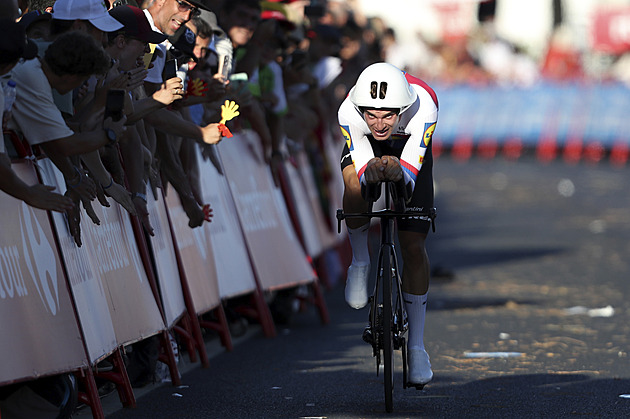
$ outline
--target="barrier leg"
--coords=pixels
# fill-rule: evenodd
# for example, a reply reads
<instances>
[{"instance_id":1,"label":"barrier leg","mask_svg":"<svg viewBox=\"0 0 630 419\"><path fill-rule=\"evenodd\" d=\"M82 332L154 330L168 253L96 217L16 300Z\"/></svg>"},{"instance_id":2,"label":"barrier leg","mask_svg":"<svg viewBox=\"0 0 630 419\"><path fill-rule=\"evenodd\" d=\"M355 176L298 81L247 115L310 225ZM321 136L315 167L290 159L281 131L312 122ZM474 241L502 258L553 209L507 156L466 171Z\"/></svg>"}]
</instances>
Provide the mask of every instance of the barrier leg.
<instances>
[{"instance_id":1,"label":"barrier leg","mask_svg":"<svg viewBox=\"0 0 630 419\"><path fill-rule=\"evenodd\" d=\"M200 319L200 326L204 328L213 330L218 332L222 344L228 351L232 351L233 346L228 324L223 305L220 305L212 311L218 320L214 321Z\"/></svg>"},{"instance_id":2,"label":"barrier leg","mask_svg":"<svg viewBox=\"0 0 630 419\"><path fill-rule=\"evenodd\" d=\"M79 392L78 397L78 401L90 407L94 419L105 419L105 416L99 396L98 391L91 368L84 368L75 374L80 382L82 383L85 390L84 392Z\"/></svg>"},{"instance_id":3,"label":"barrier leg","mask_svg":"<svg viewBox=\"0 0 630 419\"><path fill-rule=\"evenodd\" d=\"M235 311L248 317L258 320L262 327L266 337L274 337L278 335L269 308L264 299L260 288L258 279L256 279L257 287L250 298L251 304L249 305L240 305L234 308Z\"/></svg>"},{"instance_id":4,"label":"barrier leg","mask_svg":"<svg viewBox=\"0 0 630 419\"><path fill-rule=\"evenodd\" d=\"M180 386L182 384L173 349L171 343L170 337L168 331L164 330L161 334L160 340L161 344L161 352L158 359L169 367L169 371L171 378L172 385L176 386Z\"/></svg>"},{"instance_id":5,"label":"barrier leg","mask_svg":"<svg viewBox=\"0 0 630 419\"><path fill-rule=\"evenodd\" d=\"M192 334L189 317L186 314L178 323L173 329L183 340L186 347L189 355L189 359L191 363L196 363L197 359L196 348L194 338Z\"/></svg>"},{"instance_id":6,"label":"barrier leg","mask_svg":"<svg viewBox=\"0 0 630 419\"><path fill-rule=\"evenodd\" d=\"M129 408L136 408L136 403L135 396L131 385L122 356L120 348L117 348L112 355L108 358L113 366L113 370L106 372L99 372L94 375L97 377L112 381L116 386L119 397L123 406Z\"/></svg>"}]
</instances>

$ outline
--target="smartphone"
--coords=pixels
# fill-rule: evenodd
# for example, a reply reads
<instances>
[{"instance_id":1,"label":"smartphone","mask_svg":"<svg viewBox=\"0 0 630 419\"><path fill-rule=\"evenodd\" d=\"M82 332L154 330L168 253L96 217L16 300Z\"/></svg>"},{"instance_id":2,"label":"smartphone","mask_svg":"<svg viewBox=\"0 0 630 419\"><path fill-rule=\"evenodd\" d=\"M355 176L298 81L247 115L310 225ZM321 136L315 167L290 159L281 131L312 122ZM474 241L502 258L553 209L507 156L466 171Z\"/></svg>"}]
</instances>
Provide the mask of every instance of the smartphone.
<instances>
[{"instance_id":1,"label":"smartphone","mask_svg":"<svg viewBox=\"0 0 630 419\"><path fill-rule=\"evenodd\" d=\"M219 55L218 60L218 73L221 74L222 80L227 81L229 72L230 71L229 60L230 57L227 55Z\"/></svg>"},{"instance_id":2,"label":"smartphone","mask_svg":"<svg viewBox=\"0 0 630 419\"><path fill-rule=\"evenodd\" d=\"M105 111L105 118L111 117L113 121L117 121L121 119L123 115L125 96L126 93L124 89L110 89L107 94L106 104Z\"/></svg>"},{"instance_id":3,"label":"smartphone","mask_svg":"<svg viewBox=\"0 0 630 419\"><path fill-rule=\"evenodd\" d=\"M177 60L173 59L165 61L165 64L162 75L163 79L163 81L166 81L175 77L177 77Z\"/></svg>"}]
</instances>

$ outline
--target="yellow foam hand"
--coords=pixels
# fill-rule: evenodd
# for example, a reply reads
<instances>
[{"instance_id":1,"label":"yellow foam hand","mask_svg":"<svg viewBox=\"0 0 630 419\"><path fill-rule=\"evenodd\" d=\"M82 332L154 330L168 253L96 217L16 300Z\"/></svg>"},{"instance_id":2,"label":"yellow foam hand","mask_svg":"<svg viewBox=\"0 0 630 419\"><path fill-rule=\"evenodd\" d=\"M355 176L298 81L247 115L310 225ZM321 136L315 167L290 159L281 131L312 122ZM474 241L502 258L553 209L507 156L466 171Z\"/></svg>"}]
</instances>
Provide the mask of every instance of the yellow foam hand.
<instances>
[{"instance_id":1,"label":"yellow foam hand","mask_svg":"<svg viewBox=\"0 0 630 419\"><path fill-rule=\"evenodd\" d=\"M239 110L238 112L239 105L232 101L226 100L224 104L221 107L221 114L222 118L219 124L224 124L228 121L232 119L240 114Z\"/></svg>"}]
</instances>

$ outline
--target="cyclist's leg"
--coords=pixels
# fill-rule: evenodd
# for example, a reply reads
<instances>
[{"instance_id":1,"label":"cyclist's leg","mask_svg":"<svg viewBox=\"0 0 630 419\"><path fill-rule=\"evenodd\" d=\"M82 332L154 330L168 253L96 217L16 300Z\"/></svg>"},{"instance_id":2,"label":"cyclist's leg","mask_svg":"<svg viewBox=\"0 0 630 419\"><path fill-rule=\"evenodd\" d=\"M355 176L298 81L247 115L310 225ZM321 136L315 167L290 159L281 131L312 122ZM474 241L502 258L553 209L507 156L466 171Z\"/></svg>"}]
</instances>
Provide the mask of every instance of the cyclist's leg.
<instances>
[{"instance_id":1,"label":"cyclist's leg","mask_svg":"<svg viewBox=\"0 0 630 419\"><path fill-rule=\"evenodd\" d=\"M408 347L409 382L415 384L425 384L431 380L433 375L428 355L424 347L423 339L427 296L430 274L430 265L425 246L425 242L430 225L428 221L413 219L401 219L399 223L399 237L401 252L403 260L402 286L404 300L409 322ZM433 207L433 194L432 161L430 146L425 161L418 176L411 201L407 208L422 211Z\"/></svg>"},{"instance_id":2,"label":"cyclist's leg","mask_svg":"<svg viewBox=\"0 0 630 419\"><path fill-rule=\"evenodd\" d=\"M348 270L345 292L346 301L352 307L358 309L364 307L367 303L367 281L369 273L370 263L368 240L369 218L348 218L346 224L353 255L352 262ZM343 208L345 213L359 213L368 211L368 203L362 198L360 184L346 144L341 160L341 166L344 183Z\"/></svg>"}]
</instances>

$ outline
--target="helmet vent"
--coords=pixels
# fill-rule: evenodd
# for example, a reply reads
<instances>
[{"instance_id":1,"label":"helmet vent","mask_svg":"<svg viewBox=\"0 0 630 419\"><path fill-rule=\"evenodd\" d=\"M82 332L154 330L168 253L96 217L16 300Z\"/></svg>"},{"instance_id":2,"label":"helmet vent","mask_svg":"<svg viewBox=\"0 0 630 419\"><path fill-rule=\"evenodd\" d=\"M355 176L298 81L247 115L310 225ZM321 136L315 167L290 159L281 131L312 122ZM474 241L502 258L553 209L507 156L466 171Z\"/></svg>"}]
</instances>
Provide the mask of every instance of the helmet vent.
<instances>
[{"instance_id":1,"label":"helmet vent","mask_svg":"<svg viewBox=\"0 0 630 419\"><path fill-rule=\"evenodd\" d=\"M387 90L387 82L381 82L380 85L379 94L379 98L381 99L385 99L386 94Z\"/></svg>"},{"instance_id":2,"label":"helmet vent","mask_svg":"<svg viewBox=\"0 0 630 419\"><path fill-rule=\"evenodd\" d=\"M378 89L377 82L373 81L371 82L370 91L370 95L372 99L376 99L377 97L377 91Z\"/></svg>"},{"instance_id":3,"label":"helmet vent","mask_svg":"<svg viewBox=\"0 0 630 419\"><path fill-rule=\"evenodd\" d=\"M381 82L380 85L376 81L372 81L370 87L370 95L372 99L376 99L378 93L378 98L381 99L385 99L387 91L387 82Z\"/></svg>"}]
</instances>

